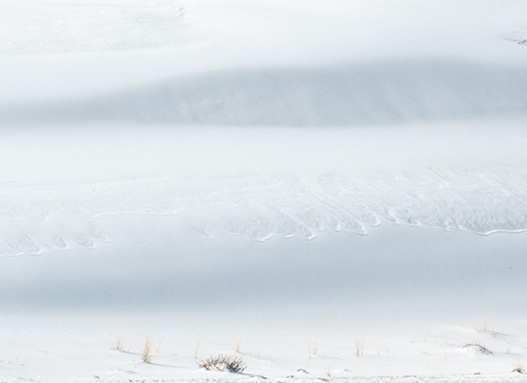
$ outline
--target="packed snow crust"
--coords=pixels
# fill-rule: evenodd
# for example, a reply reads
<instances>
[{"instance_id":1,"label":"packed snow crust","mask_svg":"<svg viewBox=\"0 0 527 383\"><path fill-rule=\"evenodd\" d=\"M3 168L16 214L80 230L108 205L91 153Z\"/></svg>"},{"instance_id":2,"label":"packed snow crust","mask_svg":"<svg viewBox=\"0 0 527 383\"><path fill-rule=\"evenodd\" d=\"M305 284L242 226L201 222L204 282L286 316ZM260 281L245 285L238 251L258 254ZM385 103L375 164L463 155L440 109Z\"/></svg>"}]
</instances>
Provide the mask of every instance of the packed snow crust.
<instances>
[{"instance_id":1,"label":"packed snow crust","mask_svg":"<svg viewBox=\"0 0 527 383\"><path fill-rule=\"evenodd\" d=\"M525 301L527 266L527 96L526 1L296 0L164 0L131 2L127 0L28 1L0 0L0 382L256 382L520 382L527 364ZM198 370L197 360L222 353L242 357L248 367L242 375ZM152 345L147 363L143 356L146 343Z\"/></svg>"}]
</instances>

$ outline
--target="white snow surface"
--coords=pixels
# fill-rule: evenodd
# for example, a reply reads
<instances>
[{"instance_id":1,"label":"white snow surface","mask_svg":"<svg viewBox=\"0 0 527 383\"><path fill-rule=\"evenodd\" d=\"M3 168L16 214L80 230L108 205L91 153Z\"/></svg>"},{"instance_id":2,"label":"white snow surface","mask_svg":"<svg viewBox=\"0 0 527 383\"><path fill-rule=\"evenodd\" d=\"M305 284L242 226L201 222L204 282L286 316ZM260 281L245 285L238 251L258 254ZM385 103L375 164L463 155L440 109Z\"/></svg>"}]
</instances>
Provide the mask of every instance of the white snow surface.
<instances>
[{"instance_id":1,"label":"white snow surface","mask_svg":"<svg viewBox=\"0 0 527 383\"><path fill-rule=\"evenodd\" d=\"M256 382L522 382L527 364L525 293L527 286L527 22L527 3L522 0L370 0L169 0L139 1L117 0L0 1L0 382ZM245 373L214 372L198 369L197 361L217 353L242 357L247 366ZM152 342L148 363L141 359L146 342Z\"/></svg>"}]
</instances>

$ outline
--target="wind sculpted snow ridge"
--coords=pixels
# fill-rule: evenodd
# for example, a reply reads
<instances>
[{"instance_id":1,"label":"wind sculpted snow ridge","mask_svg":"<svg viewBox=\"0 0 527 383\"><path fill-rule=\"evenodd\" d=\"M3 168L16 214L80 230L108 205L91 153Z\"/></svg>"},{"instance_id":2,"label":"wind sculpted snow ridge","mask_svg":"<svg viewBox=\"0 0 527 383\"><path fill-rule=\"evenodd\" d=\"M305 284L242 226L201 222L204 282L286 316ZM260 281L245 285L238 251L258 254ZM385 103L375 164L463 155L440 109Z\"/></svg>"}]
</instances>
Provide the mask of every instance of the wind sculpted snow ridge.
<instances>
[{"instance_id":1,"label":"wind sculpted snow ridge","mask_svg":"<svg viewBox=\"0 0 527 383\"><path fill-rule=\"evenodd\" d=\"M408 59L368 62L321 68L291 68L224 71L185 78L174 78L134 88L113 90L93 97L81 97L30 103L0 105L0 117L4 122L19 126L38 124L106 123L111 122L138 124L158 123L179 125L256 126L349 126L395 124L419 121L440 121L492 117L523 116L527 108L527 75L522 67L445 59L417 60Z\"/></svg>"},{"instance_id":2,"label":"wind sculpted snow ridge","mask_svg":"<svg viewBox=\"0 0 527 383\"><path fill-rule=\"evenodd\" d=\"M369 176L355 177L342 174L325 174L313 177L303 177L288 175L262 176L243 176L199 182L177 182L168 178L151 178L109 181L80 184L25 185L7 184L0 186L0 218L4 227L0 241L0 255L38 254L47 249L59 250L96 247L110 242L105 233L105 217L151 216L169 216L183 227L213 238L220 232L225 232L252 240L263 241L273 237L313 239L323 232L339 231L364 235L377 225L396 224L448 230L455 229L485 235L497 232L519 232L527 230L527 174L520 169L507 168L490 170L442 168L430 168L419 172L377 172Z\"/></svg>"}]
</instances>

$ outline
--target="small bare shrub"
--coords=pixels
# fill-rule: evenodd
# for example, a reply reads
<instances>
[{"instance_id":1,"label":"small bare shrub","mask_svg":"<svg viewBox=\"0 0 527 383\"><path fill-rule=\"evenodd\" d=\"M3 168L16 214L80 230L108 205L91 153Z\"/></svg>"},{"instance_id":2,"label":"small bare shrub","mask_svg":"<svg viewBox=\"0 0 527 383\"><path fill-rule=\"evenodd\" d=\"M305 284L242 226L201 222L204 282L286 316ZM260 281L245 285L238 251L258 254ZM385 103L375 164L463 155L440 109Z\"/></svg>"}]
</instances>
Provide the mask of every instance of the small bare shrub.
<instances>
[{"instance_id":1,"label":"small bare shrub","mask_svg":"<svg viewBox=\"0 0 527 383\"><path fill-rule=\"evenodd\" d=\"M523 363L519 361L517 364L517 366L511 371L517 373L524 374L526 373L525 368Z\"/></svg>"},{"instance_id":2,"label":"small bare shrub","mask_svg":"<svg viewBox=\"0 0 527 383\"><path fill-rule=\"evenodd\" d=\"M483 345L479 343L469 343L465 345L464 344L463 348L471 348L475 349L480 352L487 355L492 355L493 353L493 352Z\"/></svg>"},{"instance_id":3,"label":"small bare shrub","mask_svg":"<svg viewBox=\"0 0 527 383\"><path fill-rule=\"evenodd\" d=\"M242 372L247 368L245 364L240 356L232 355L218 354L218 355L210 357L206 359L198 361L198 367L211 371L216 371L225 372L225 371L237 373Z\"/></svg>"}]
</instances>

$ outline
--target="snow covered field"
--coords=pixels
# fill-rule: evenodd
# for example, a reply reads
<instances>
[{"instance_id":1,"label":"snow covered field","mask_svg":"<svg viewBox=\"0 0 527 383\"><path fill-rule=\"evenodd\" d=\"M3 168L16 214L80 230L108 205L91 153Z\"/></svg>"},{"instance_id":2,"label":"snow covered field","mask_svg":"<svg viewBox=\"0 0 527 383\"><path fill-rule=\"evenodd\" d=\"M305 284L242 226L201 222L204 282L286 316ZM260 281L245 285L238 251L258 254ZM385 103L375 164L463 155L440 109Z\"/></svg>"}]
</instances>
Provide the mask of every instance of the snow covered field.
<instances>
[{"instance_id":1,"label":"snow covered field","mask_svg":"<svg viewBox=\"0 0 527 383\"><path fill-rule=\"evenodd\" d=\"M521 382L527 365L527 46L527 3L522 0L439 1L383 0L187 0L130 1L124 0L28 1L0 0L0 377L0 382L219 382L268 380L279 382ZM243 374L199 370L196 362L216 354L239 355L248 367ZM143 361L145 344L151 343L148 362Z\"/></svg>"}]
</instances>

